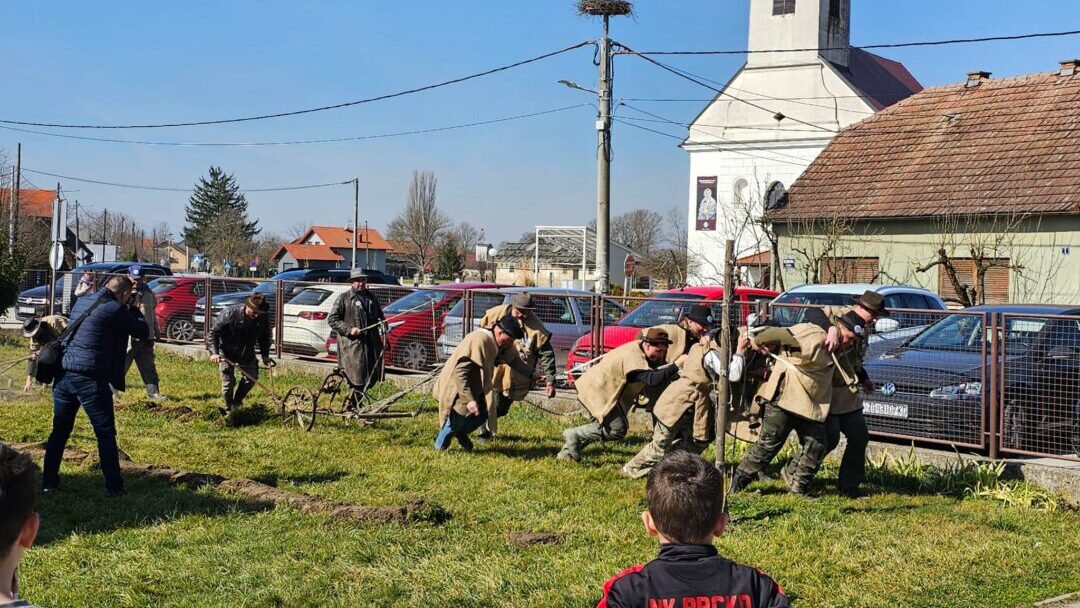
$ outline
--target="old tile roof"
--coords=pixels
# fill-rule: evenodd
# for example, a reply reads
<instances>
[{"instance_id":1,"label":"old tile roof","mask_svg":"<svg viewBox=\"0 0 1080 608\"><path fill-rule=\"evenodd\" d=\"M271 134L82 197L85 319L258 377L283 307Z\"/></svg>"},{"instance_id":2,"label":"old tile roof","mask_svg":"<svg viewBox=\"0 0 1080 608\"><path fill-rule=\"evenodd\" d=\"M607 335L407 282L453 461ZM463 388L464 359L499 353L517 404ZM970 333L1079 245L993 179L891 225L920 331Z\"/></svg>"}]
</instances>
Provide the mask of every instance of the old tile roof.
<instances>
[{"instance_id":1,"label":"old tile roof","mask_svg":"<svg viewBox=\"0 0 1080 608\"><path fill-rule=\"evenodd\" d=\"M752 254L736 259L736 265L749 266L766 266L772 264L772 254L770 250L767 250Z\"/></svg>"},{"instance_id":2,"label":"old tile roof","mask_svg":"<svg viewBox=\"0 0 1080 608\"><path fill-rule=\"evenodd\" d=\"M352 248L353 229L330 226L311 226L306 233L294 241L295 244L305 242L313 232L328 246L332 248ZM393 248L375 229L362 229L358 232L360 238L357 244L358 249L389 250Z\"/></svg>"},{"instance_id":3,"label":"old tile roof","mask_svg":"<svg viewBox=\"0 0 1080 608\"><path fill-rule=\"evenodd\" d=\"M22 216L52 219L52 206L57 194L57 190L23 189L19 189L19 212ZM3 187L0 191L0 199L6 205L11 193L11 189Z\"/></svg>"},{"instance_id":4,"label":"old tile roof","mask_svg":"<svg viewBox=\"0 0 1080 608\"><path fill-rule=\"evenodd\" d=\"M343 257L336 253L328 245L312 245L292 243L288 243L283 245L274 255L274 259L279 259L286 250L289 253L297 260L327 261L343 261Z\"/></svg>"},{"instance_id":5,"label":"old tile roof","mask_svg":"<svg viewBox=\"0 0 1080 608\"><path fill-rule=\"evenodd\" d=\"M1080 74L1065 77L1053 72L982 81L971 87L961 84L928 88L841 131L792 185L785 205L772 213L778 221L834 217L861 218L925 217L949 214L1034 213L1080 213L1080 182L1073 174L1080 161Z\"/></svg>"}]
</instances>

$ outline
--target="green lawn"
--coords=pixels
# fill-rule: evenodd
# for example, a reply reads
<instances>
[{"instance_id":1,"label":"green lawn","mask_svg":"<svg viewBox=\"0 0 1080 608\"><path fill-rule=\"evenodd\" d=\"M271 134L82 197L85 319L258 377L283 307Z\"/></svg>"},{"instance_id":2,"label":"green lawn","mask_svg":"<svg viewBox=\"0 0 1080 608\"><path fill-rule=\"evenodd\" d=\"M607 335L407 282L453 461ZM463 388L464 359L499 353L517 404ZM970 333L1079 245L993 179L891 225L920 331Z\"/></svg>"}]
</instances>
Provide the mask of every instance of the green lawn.
<instances>
[{"instance_id":1,"label":"green lawn","mask_svg":"<svg viewBox=\"0 0 1080 608\"><path fill-rule=\"evenodd\" d=\"M622 568L650 559L657 549L640 527L644 482L621 479L616 471L645 441L640 435L621 445L590 449L581 467L554 460L566 422L518 406L500 427L506 436L469 454L456 448L440 455L431 448L437 418L430 408L420 418L385 422L359 430L323 418L309 434L271 422L230 429L217 416L217 373L210 364L159 355L163 391L198 414L181 419L147 411L137 373L118 413L119 445L136 461L257 480L345 502L391 506L419 497L448 509L452 518L443 524L349 525L283 508L266 509L210 490L188 490L146 480L128 479L128 497L106 501L98 471L65 465L63 491L39 501L43 522L40 540L23 563L20 583L28 600L50 606L592 606L603 582ZM823 498L813 501L787 496L777 483L754 486L757 491L735 496L731 511L737 523L718 543L721 553L764 569L780 582L801 608L834 606L1011 607L1080 589L1080 522L1074 512L1043 513L980 500L880 491L866 501L849 501L834 496L834 469L823 471ZM44 393L28 400L12 399L0 407L0 437L11 442L44 441L50 426L50 402ZM560 542L523 548L509 544L508 534L517 530L556 533ZM71 443L91 452L96 446L88 422L81 416ZM278 383L316 385L319 379L296 375ZM20 351L4 346L2 359L13 359Z\"/></svg>"}]
</instances>

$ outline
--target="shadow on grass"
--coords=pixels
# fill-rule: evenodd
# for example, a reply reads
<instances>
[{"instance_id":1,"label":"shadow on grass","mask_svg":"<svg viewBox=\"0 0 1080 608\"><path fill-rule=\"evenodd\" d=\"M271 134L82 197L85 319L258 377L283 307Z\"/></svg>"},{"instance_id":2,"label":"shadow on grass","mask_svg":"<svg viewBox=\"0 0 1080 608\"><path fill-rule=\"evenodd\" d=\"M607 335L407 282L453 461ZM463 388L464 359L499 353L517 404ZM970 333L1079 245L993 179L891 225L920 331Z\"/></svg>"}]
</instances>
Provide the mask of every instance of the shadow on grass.
<instances>
[{"instance_id":1,"label":"shadow on grass","mask_svg":"<svg viewBox=\"0 0 1080 608\"><path fill-rule=\"evenodd\" d=\"M298 485L313 484L331 483L339 481L347 477L359 479L367 476L361 472L351 474L343 470L334 470L298 475L282 475L275 471L270 471L251 478L255 481L276 487L281 483L289 483Z\"/></svg>"},{"instance_id":2,"label":"shadow on grass","mask_svg":"<svg viewBox=\"0 0 1080 608\"><path fill-rule=\"evenodd\" d=\"M60 490L37 498L35 508L41 514L42 524L36 544L45 545L62 541L73 534L107 533L123 529L145 527L180 518L187 515L222 516L237 513L254 513L272 509L271 505L249 503L240 499L222 497L207 491L198 491L171 486L164 482L141 477L127 476L125 480L128 494L121 497L109 498L105 496L103 477L96 471L81 471L71 474L62 474Z\"/></svg>"}]
</instances>

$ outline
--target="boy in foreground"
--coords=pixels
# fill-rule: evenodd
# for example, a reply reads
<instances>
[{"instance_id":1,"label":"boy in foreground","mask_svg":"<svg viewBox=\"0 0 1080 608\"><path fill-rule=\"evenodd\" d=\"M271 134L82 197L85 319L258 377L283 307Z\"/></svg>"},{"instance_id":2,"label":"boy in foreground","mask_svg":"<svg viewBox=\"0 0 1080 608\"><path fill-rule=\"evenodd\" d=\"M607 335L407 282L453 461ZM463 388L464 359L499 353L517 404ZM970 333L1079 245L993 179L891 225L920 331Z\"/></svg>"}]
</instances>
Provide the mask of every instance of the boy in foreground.
<instances>
[{"instance_id":1,"label":"boy in foreground","mask_svg":"<svg viewBox=\"0 0 1080 608\"><path fill-rule=\"evenodd\" d=\"M0 608L30 607L28 603L17 599L17 569L23 554L33 543L39 529L39 516L33 509L36 487L37 467L28 456L0 442Z\"/></svg>"},{"instance_id":2,"label":"boy in foreground","mask_svg":"<svg viewBox=\"0 0 1080 608\"><path fill-rule=\"evenodd\" d=\"M635 566L623 571L605 583L597 608L660 606L677 608L690 605L715 607L734 606L741 608L791 608L789 601L778 584L762 572L720 557L712 542L722 533L727 522L722 475L715 467L696 454L677 450L659 463L649 475L646 487L647 511L641 513L646 532L660 541L659 557L643 566Z\"/></svg>"}]
</instances>

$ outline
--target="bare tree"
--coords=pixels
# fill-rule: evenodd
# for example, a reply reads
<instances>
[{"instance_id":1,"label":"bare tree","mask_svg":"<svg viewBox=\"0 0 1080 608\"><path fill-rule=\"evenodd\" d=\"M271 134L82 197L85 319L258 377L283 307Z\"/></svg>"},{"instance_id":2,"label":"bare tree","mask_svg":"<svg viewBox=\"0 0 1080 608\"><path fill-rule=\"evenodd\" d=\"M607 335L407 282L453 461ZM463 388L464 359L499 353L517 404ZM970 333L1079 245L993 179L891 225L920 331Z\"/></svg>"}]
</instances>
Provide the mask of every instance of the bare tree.
<instances>
[{"instance_id":1,"label":"bare tree","mask_svg":"<svg viewBox=\"0 0 1080 608\"><path fill-rule=\"evenodd\" d=\"M405 208L388 226L388 235L390 239L407 245L403 254L423 272L436 256L436 248L440 236L449 226L450 220L436 205L436 189L437 181L435 175L431 171L419 172L414 171Z\"/></svg>"},{"instance_id":2,"label":"bare tree","mask_svg":"<svg viewBox=\"0 0 1080 608\"><path fill-rule=\"evenodd\" d=\"M207 226L206 237L207 246L205 252L209 258L216 261L223 268L224 261L230 261L233 270L243 266L248 262L247 258L253 255L253 241L244 231L236 229L246 221L246 215L235 209L225 209Z\"/></svg>"},{"instance_id":3,"label":"bare tree","mask_svg":"<svg viewBox=\"0 0 1080 608\"><path fill-rule=\"evenodd\" d=\"M688 277L697 273L700 261L688 255L688 233L685 213L682 209L674 208L667 213L663 223L667 225L658 244L645 259L643 266L653 279L666 283L670 287L686 285Z\"/></svg>"},{"instance_id":4,"label":"bare tree","mask_svg":"<svg viewBox=\"0 0 1080 608\"><path fill-rule=\"evenodd\" d=\"M808 283L821 283L823 270L830 276L826 278L828 282L850 282L852 278L843 274L849 269L838 259L842 257L844 246L844 238L853 234L853 219L838 214L822 218L807 218L796 220L791 223L792 231L799 236L791 248L792 252L802 260L801 266L804 281Z\"/></svg>"},{"instance_id":5,"label":"bare tree","mask_svg":"<svg viewBox=\"0 0 1080 608\"><path fill-rule=\"evenodd\" d=\"M305 220L297 220L292 222L286 227L284 236L290 241L292 241L302 237L313 224L310 220L303 219Z\"/></svg>"},{"instance_id":6,"label":"bare tree","mask_svg":"<svg viewBox=\"0 0 1080 608\"><path fill-rule=\"evenodd\" d=\"M462 221L450 230L448 236L453 239L461 254L466 255L473 252L480 240L480 230L468 222Z\"/></svg>"}]
</instances>

